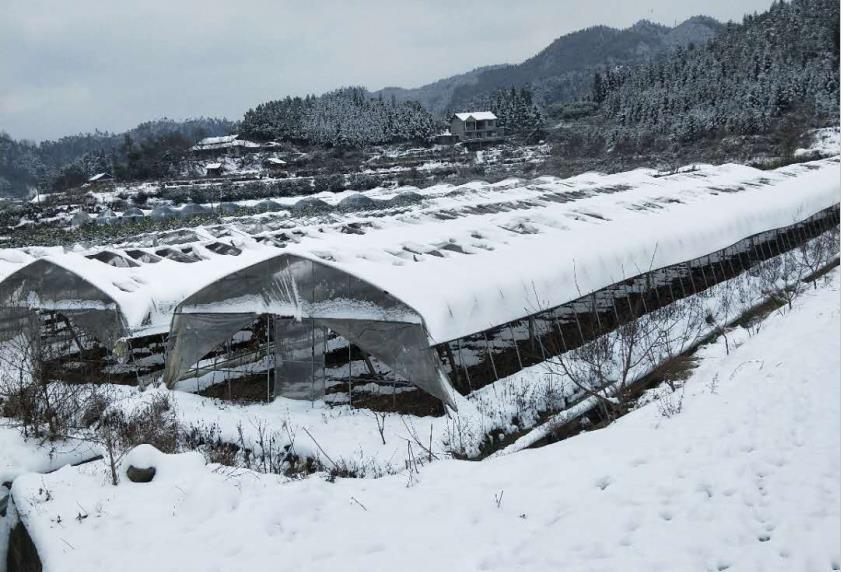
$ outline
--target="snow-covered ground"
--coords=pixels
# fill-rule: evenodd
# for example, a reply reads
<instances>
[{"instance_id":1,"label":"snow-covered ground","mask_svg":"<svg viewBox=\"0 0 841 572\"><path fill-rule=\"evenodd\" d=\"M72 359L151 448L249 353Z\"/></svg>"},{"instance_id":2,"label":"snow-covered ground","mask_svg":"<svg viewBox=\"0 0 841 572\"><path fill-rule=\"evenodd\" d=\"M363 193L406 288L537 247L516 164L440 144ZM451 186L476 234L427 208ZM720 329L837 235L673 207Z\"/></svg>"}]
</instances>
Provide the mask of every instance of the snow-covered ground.
<instances>
[{"instance_id":1,"label":"snow-covered ground","mask_svg":"<svg viewBox=\"0 0 841 572\"><path fill-rule=\"evenodd\" d=\"M0 418L0 487L4 483L11 482L20 474L27 472L35 472L42 473L51 471L68 464L81 462L98 454L90 445L80 442L63 441L49 443L42 445L36 440L24 438L18 429L10 424L8 419Z\"/></svg>"},{"instance_id":2,"label":"snow-covered ground","mask_svg":"<svg viewBox=\"0 0 841 572\"><path fill-rule=\"evenodd\" d=\"M375 480L341 479L331 483L318 476L296 481L204 464L195 453L168 459L140 450L136 462L153 461L160 469L153 483L109 485L104 462L65 468L48 475L22 474L12 490L20 514L33 534L47 570L260 570L274 568L314 570L837 570L841 565L839 514L841 466L839 295L837 270L830 285L805 293L790 312L773 314L753 336L740 329L730 334L731 352L726 356L723 341L703 349L699 365L681 391L656 398L612 425L538 450L528 450L482 462L442 461ZM666 417L664 402L681 411Z\"/></svg>"},{"instance_id":3,"label":"snow-covered ground","mask_svg":"<svg viewBox=\"0 0 841 572\"><path fill-rule=\"evenodd\" d=\"M841 130L837 127L829 127L812 130L808 135L810 140L808 148L800 148L794 151L796 157L806 156L816 154L819 156L830 156L837 155L841 149Z\"/></svg>"}]
</instances>

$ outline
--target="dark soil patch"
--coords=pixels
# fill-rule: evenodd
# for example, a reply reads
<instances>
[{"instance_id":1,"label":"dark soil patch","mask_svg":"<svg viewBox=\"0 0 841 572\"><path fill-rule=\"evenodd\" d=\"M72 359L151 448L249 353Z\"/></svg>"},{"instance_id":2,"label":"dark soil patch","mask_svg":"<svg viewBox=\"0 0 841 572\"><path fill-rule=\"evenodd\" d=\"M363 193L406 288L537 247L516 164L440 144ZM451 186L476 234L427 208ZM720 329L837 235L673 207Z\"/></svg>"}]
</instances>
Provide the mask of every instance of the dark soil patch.
<instances>
[{"instance_id":1,"label":"dark soil patch","mask_svg":"<svg viewBox=\"0 0 841 572\"><path fill-rule=\"evenodd\" d=\"M446 413L443 403L436 398L420 390L413 389L398 392L394 394L382 393L373 394L354 391L352 397L353 407L365 408L373 411L388 412L420 416L442 416Z\"/></svg>"}]
</instances>

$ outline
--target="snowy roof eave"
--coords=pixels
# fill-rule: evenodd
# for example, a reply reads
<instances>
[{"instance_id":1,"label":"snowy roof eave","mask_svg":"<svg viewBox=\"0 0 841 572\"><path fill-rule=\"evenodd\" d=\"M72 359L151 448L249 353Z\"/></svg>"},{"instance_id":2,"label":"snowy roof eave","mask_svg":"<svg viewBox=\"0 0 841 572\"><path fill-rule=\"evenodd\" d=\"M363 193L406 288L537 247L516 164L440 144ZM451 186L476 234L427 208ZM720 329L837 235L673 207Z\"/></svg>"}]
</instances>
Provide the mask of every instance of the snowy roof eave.
<instances>
[{"instance_id":1,"label":"snowy roof eave","mask_svg":"<svg viewBox=\"0 0 841 572\"><path fill-rule=\"evenodd\" d=\"M493 113L489 111L477 111L475 112L469 112L455 113L454 116L463 121L472 120L480 121L485 120L492 120L497 119L497 116Z\"/></svg>"}]
</instances>

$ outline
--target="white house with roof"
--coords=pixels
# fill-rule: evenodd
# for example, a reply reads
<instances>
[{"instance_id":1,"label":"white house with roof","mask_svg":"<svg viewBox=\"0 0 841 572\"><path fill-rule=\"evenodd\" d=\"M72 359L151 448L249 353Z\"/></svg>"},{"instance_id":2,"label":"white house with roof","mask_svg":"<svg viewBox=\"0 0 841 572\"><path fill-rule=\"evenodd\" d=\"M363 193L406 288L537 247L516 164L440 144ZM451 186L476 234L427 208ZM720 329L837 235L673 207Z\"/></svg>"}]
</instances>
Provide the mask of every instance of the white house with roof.
<instances>
[{"instance_id":1,"label":"white house with roof","mask_svg":"<svg viewBox=\"0 0 841 572\"><path fill-rule=\"evenodd\" d=\"M456 113L451 117L450 124L450 133L462 142L487 141L498 139L502 136L497 126L497 116L493 113L489 111Z\"/></svg>"}]
</instances>

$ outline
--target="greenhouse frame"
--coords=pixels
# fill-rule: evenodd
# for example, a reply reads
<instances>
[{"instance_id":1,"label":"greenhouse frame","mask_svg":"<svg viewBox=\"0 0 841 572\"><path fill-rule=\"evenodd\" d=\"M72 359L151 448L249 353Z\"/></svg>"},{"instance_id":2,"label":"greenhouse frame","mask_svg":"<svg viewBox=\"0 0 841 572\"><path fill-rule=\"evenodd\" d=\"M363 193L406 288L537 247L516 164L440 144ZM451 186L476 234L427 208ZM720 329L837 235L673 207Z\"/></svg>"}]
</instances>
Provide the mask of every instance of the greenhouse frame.
<instances>
[{"instance_id":1,"label":"greenhouse frame","mask_svg":"<svg viewBox=\"0 0 841 572\"><path fill-rule=\"evenodd\" d=\"M458 397L577 346L645 313L703 291L796 248L838 226L837 157L766 171L736 165L708 166L668 176L645 170L615 175L589 174L566 180L552 178L424 189L413 204L327 214L266 213L259 219L234 217L222 224L141 236L123 244L88 250L20 250L0 262L0 316L5 339L39 314L60 315L77 331L109 350L127 351L137 384L163 380L168 387L200 391L208 385L262 375L264 398L318 399L344 382L347 389L370 382L417 388L454 409ZM318 196L314 200L341 202L343 197ZM378 205L392 204L379 193Z\"/></svg>"}]
</instances>

